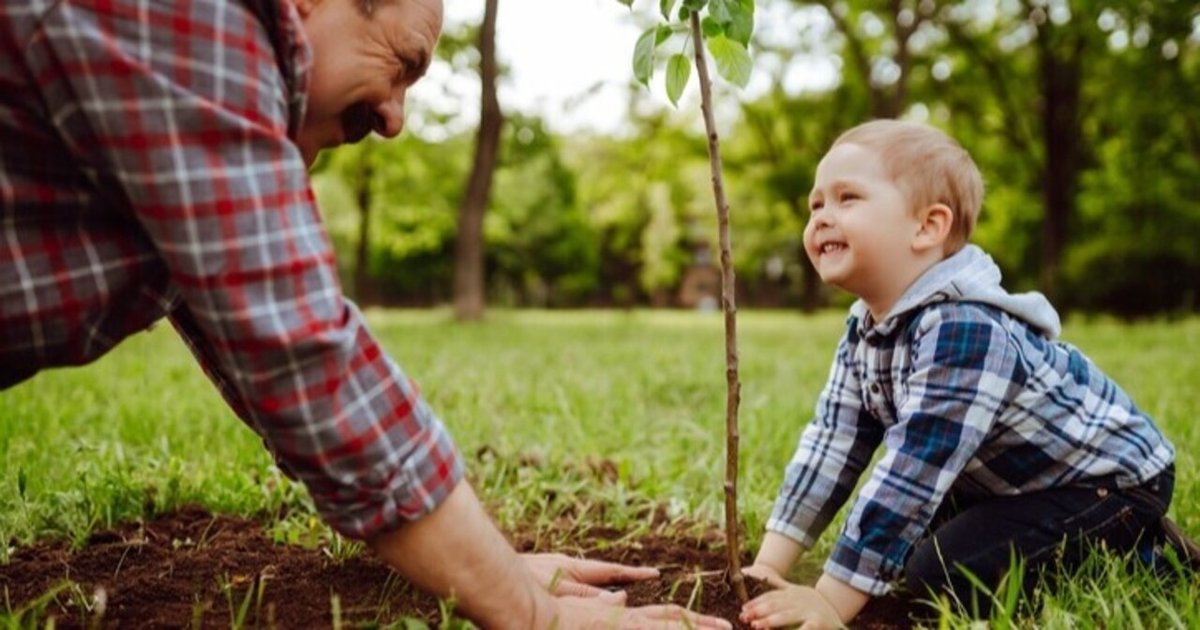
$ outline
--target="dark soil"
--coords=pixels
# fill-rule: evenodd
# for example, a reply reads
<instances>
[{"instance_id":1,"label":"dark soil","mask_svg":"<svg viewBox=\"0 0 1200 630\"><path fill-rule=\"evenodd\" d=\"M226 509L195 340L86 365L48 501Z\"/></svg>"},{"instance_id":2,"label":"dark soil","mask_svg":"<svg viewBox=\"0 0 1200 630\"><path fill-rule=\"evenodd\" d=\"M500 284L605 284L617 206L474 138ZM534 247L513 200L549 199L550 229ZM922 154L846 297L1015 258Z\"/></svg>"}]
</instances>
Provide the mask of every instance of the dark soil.
<instances>
[{"instance_id":1,"label":"dark soil","mask_svg":"<svg viewBox=\"0 0 1200 630\"><path fill-rule=\"evenodd\" d=\"M55 617L59 627L230 627L236 619L246 626L289 628L332 627L335 617L350 627L380 625L406 614L436 625L441 617L437 600L413 589L367 552L337 563L327 552L274 544L258 522L230 516L215 516L201 509L186 509L143 524L133 523L95 534L84 548L72 554L65 542L43 543L15 552L9 564L0 567L0 586L12 611L32 606L42 611L36 618ZM736 622L739 606L724 578L723 539L715 532L703 535L674 533L662 527L632 539L627 533L597 526L581 534L576 523L571 539L582 542L578 549L554 549L631 564L657 566L663 571L659 580L625 585L630 605L673 602ZM875 599L853 626L870 629L909 628L914 605L896 598ZM519 533L512 537L519 550L535 550L537 545ZM752 583L751 595L764 587Z\"/></svg>"}]
</instances>

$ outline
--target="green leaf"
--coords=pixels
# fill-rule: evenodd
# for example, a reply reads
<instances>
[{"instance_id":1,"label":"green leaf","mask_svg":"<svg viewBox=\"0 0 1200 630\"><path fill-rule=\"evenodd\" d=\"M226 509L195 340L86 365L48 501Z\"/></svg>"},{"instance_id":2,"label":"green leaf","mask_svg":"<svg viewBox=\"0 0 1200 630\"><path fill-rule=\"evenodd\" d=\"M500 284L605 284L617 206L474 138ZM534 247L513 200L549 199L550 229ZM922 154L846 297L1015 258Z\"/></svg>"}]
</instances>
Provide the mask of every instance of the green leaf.
<instances>
[{"instance_id":1,"label":"green leaf","mask_svg":"<svg viewBox=\"0 0 1200 630\"><path fill-rule=\"evenodd\" d=\"M633 67L635 78L644 85L648 86L649 80L653 73L654 63L654 51L656 44L656 38L657 28L651 28L643 33L636 42L633 57Z\"/></svg>"},{"instance_id":2,"label":"green leaf","mask_svg":"<svg viewBox=\"0 0 1200 630\"><path fill-rule=\"evenodd\" d=\"M667 94L673 105L677 105L678 100L690 77L691 67L691 60L684 54L676 53L669 58L666 76L666 88Z\"/></svg>"},{"instance_id":3,"label":"green leaf","mask_svg":"<svg viewBox=\"0 0 1200 630\"><path fill-rule=\"evenodd\" d=\"M718 73L726 80L739 87L745 87L749 81L752 65L750 56L744 44L722 35L712 38L707 41L709 49L716 63Z\"/></svg>"},{"instance_id":4,"label":"green leaf","mask_svg":"<svg viewBox=\"0 0 1200 630\"><path fill-rule=\"evenodd\" d=\"M17 481L19 496L24 500L26 495L27 485L27 476L23 468L18 469Z\"/></svg>"},{"instance_id":5,"label":"green leaf","mask_svg":"<svg viewBox=\"0 0 1200 630\"><path fill-rule=\"evenodd\" d=\"M701 22L702 32L705 38L709 38L724 34L724 30L721 24L719 23L710 15L703 18Z\"/></svg>"},{"instance_id":6,"label":"green leaf","mask_svg":"<svg viewBox=\"0 0 1200 630\"><path fill-rule=\"evenodd\" d=\"M691 10L686 6L681 5L678 11L678 21L685 22L690 19Z\"/></svg>"},{"instance_id":7,"label":"green leaf","mask_svg":"<svg viewBox=\"0 0 1200 630\"><path fill-rule=\"evenodd\" d=\"M674 7L676 0L660 0L660 10L662 15L665 20L670 20L670 16L671 12Z\"/></svg>"},{"instance_id":8,"label":"green leaf","mask_svg":"<svg viewBox=\"0 0 1200 630\"><path fill-rule=\"evenodd\" d=\"M737 4L738 0L710 0L707 14L719 24L725 24L732 21L732 14L737 8Z\"/></svg>"},{"instance_id":9,"label":"green leaf","mask_svg":"<svg viewBox=\"0 0 1200 630\"><path fill-rule=\"evenodd\" d=\"M632 11L632 6L633 0L617 0L619 3L631 9Z\"/></svg>"},{"instance_id":10,"label":"green leaf","mask_svg":"<svg viewBox=\"0 0 1200 630\"><path fill-rule=\"evenodd\" d=\"M660 45L670 37L673 31L669 25L661 25L656 29L655 46Z\"/></svg>"},{"instance_id":11,"label":"green leaf","mask_svg":"<svg viewBox=\"0 0 1200 630\"><path fill-rule=\"evenodd\" d=\"M707 4L708 0L683 0L683 6L693 12L698 12L703 9L706 4Z\"/></svg>"},{"instance_id":12,"label":"green leaf","mask_svg":"<svg viewBox=\"0 0 1200 630\"><path fill-rule=\"evenodd\" d=\"M754 27L754 0L737 0L737 4L732 6L730 23L725 26L725 32L728 37L748 47Z\"/></svg>"}]
</instances>

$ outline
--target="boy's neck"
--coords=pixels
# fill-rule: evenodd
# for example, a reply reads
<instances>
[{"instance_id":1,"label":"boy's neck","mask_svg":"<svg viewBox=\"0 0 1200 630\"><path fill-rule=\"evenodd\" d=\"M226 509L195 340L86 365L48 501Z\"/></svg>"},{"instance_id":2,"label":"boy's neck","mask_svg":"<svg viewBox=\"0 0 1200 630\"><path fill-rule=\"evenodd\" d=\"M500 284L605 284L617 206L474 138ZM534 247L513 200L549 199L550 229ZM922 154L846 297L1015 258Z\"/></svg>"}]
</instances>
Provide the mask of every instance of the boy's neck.
<instances>
[{"instance_id":1,"label":"boy's neck","mask_svg":"<svg viewBox=\"0 0 1200 630\"><path fill-rule=\"evenodd\" d=\"M908 271L900 275L892 290L886 290L874 299L864 295L859 296L865 303L874 321L878 323L883 321L890 315L892 310L913 284L934 266L948 257L939 249L935 252L930 252L930 255L912 258Z\"/></svg>"}]
</instances>

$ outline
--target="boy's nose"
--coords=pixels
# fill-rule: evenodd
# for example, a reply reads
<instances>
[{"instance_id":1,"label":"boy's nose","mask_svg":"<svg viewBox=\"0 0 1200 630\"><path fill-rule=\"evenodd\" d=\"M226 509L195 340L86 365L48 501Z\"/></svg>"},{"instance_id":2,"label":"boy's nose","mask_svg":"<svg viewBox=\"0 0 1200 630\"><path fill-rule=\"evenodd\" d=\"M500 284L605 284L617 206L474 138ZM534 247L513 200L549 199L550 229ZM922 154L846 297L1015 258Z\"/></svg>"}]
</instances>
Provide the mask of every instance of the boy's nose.
<instances>
[{"instance_id":1,"label":"boy's nose","mask_svg":"<svg viewBox=\"0 0 1200 630\"><path fill-rule=\"evenodd\" d=\"M810 227L814 229L825 227L831 225L831 218L830 213L823 211L819 211L811 213L809 220Z\"/></svg>"}]
</instances>

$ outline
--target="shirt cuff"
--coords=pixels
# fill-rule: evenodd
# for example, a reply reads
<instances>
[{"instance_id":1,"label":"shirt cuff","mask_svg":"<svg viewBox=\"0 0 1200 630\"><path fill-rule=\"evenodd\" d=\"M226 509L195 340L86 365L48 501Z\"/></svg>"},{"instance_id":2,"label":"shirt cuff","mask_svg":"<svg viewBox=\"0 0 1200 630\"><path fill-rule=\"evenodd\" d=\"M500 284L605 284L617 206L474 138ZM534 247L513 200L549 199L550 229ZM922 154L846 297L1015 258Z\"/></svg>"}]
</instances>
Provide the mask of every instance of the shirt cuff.
<instances>
[{"instance_id":1,"label":"shirt cuff","mask_svg":"<svg viewBox=\"0 0 1200 630\"><path fill-rule=\"evenodd\" d=\"M815 537L810 535L805 531L784 520L775 518L770 518L767 523L766 530L772 532L782 535L796 542L801 545L806 549L812 549L816 541Z\"/></svg>"},{"instance_id":2,"label":"shirt cuff","mask_svg":"<svg viewBox=\"0 0 1200 630\"><path fill-rule=\"evenodd\" d=\"M449 434L440 421L435 418L429 421L421 432L414 436L406 452L355 479L347 479L330 493L309 489L318 510L331 527L348 538L368 540L395 529L405 523L420 519L437 508L464 477L462 460Z\"/></svg>"},{"instance_id":3,"label":"shirt cuff","mask_svg":"<svg viewBox=\"0 0 1200 630\"><path fill-rule=\"evenodd\" d=\"M875 596L883 595L891 591L897 578L899 569L886 562L884 557L876 551L860 546L843 533L839 538L824 568L825 573L846 583L859 590Z\"/></svg>"}]
</instances>

